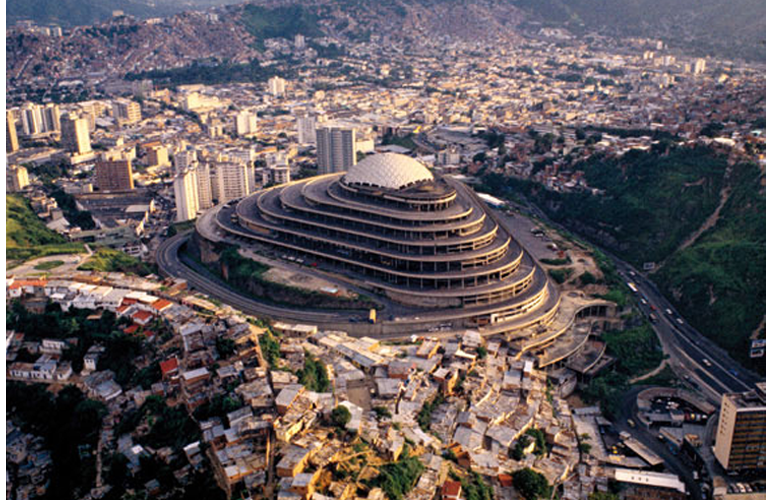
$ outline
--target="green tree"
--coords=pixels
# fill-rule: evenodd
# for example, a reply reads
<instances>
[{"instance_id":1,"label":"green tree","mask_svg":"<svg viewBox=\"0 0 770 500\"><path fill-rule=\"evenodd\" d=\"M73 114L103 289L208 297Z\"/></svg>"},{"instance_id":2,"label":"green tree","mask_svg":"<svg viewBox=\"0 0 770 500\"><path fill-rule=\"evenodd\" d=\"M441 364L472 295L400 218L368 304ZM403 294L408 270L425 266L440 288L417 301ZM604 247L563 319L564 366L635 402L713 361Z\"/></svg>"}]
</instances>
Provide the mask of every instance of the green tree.
<instances>
[{"instance_id":1,"label":"green tree","mask_svg":"<svg viewBox=\"0 0 770 500\"><path fill-rule=\"evenodd\" d=\"M352 416L350 412L347 407L341 405L336 407L332 410L331 415L332 422L340 428L344 429L350 421Z\"/></svg>"},{"instance_id":2,"label":"green tree","mask_svg":"<svg viewBox=\"0 0 770 500\"><path fill-rule=\"evenodd\" d=\"M546 479L543 475L529 468L524 468L517 471L512 474L513 484L517 491L527 500L535 500L539 498L545 498L549 496L551 488Z\"/></svg>"}]
</instances>

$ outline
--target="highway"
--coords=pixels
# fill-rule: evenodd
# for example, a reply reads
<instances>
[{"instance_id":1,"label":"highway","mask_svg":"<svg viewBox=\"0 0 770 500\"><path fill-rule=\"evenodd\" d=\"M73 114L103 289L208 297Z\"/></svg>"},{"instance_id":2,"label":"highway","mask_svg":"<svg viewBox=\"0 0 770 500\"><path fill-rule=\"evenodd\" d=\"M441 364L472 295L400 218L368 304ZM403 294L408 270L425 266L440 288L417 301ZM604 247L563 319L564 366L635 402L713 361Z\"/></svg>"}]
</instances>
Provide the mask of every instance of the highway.
<instances>
[{"instance_id":1,"label":"highway","mask_svg":"<svg viewBox=\"0 0 770 500\"><path fill-rule=\"evenodd\" d=\"M651 324L661 342L664 352L669 355L669 364L675 373L711 402L719 406L721 402L721 395L728 392L737 392L752 389L754 384L764 379L759 375L744 368L720 348L690 325L684 319L658 289L656 285L631 265L604 249L600 248L614 263L621 277L626 283L632 282L639 291L635 295L639 309L649 318L650 312L658 318ZM550 225L571 233L571 230L549 219L544 212L532 204L528 204L528 208L533 215ZM510 220L510 217L500 214L502 221Z\"/></svg>"}]
</instances>

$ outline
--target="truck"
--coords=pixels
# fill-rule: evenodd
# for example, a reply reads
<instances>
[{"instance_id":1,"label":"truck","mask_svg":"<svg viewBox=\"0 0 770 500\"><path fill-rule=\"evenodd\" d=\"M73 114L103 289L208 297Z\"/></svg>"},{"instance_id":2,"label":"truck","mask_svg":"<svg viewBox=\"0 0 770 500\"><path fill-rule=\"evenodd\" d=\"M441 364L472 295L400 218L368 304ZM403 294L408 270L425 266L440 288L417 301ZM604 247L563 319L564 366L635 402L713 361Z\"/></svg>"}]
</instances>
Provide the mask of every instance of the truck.
<instances>
[{"instance_id":1,"label":"truck","mask_svg":"<svg viewBox=\"0 0 770 500\"><path fill-rule=\"evenodd\" d=\"M374 324L376 323L377 317L376 309L372 308L369 312L369 319L368 317L369 323Z\"/></svg>"}]
</instances>

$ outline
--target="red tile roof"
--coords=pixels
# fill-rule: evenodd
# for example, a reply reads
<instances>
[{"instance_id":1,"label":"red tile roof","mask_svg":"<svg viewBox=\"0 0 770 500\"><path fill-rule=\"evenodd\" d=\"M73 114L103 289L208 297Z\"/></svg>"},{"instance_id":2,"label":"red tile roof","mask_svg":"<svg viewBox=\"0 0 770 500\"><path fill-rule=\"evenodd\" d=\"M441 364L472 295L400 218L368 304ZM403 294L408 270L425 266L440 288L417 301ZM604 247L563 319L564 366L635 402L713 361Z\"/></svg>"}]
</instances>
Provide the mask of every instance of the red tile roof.
<instances>
[{"instance_id":1,"label":"red tile roof","mask_svg":"<svg viewBox=\"0 0 770 500\"><path fill-rule=\"evenodd\" d=\"M173 303L167 300L163 299L159 299L151 304L152 307L158 311L162 311L167 308L173 305Z\"/></svg>"},{"instance_id":2,"label":"red tile roof","mask_svg":"<svg viewBox=\"0 0 770 500\"><path fill-rule=\"evenodd\" d=\"M176 357L160 362L161 371L164 376L174 372L178 371L178 361Z\"/></svg>"},{"instance_id":3,"label":"red tile roof","mask_svg":"<svg viewBox=\"0 0 770 500\"><path fill-rule=\"evenodd\" d=\"M140 326L136 324L134 324L124 329L124 333L131 335L136 333L139 330Z\"/></svg>"},{"instance_id":4,"label":"red tile roof","mask_svg":"<svg viewBox=\"0 0 770 500\"><path fill-rule=\"evenodd\" d=\"M150 319L152 319L153 315L149 312L141 310L136 312L130 317L136 321L140 323L144 323L149 322Z\"/></svg>"},{"instance_id":5,"label":"red tile roof","mask_svg":"<svg viewBox=\"0 0 770 500\"><path fill-rule=\"evenodd\" d=\"M500 474L499 476L498 474L498 479L502 487L512 487L513 485L513 480L511 475L505 474Z\"/></svg>"},{"instance_id":6,"label":"red tile roof","mask_svg":"<svg viewBox=\"0 0 770 500\"><path fill-rule=\"evenodd\" d=\"M447 480L444 484L442 488L442 496L459 497L461 489L461 483L458 481Z\"/></svg>"}]
</instances>

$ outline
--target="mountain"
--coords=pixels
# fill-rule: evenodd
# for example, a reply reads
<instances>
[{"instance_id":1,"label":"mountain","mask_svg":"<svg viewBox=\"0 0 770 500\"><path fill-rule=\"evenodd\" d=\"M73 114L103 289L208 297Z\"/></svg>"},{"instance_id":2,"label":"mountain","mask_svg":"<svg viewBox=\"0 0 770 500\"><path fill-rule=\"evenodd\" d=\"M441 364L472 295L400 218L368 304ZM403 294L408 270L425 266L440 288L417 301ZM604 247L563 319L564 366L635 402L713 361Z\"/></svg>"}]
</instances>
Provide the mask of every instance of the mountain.
<instances>
[{"instance_id":1,"label":"mountain","mask_svg":"<svg viewBox=\"0 0 770 500\"><path fill-rule=\"evenodd\" d=\"M528 15L528 20L555 26L563 26L577 33L596 31L607 36L642 37L660 39L673 47L684 49L696 55L714 55L733 59L740 58L765 61L765 50L766 2L762 0L510 0Z\"/></svg>"},{"instance_id":2,"label":"mountain","mask_svg":"<svg viewBox=\"0 0 770 500\"><path fill-rule=\"evenodd\" d=\"M6 25L10 26L21 20L31 20L41 25L54 24L66 27L89 25L109 19L112 15L113 11L120 10L127 14L138 18L163 17L168 16L188 10L200 9L232 3L237 3L239 0L190 0L177 2L173 0L161 0L157 1L147 0L8 0L6 4Z\"/></svg>"},{"instance_id":3,"label":"mountain","mask_svg":"<svg viewBox=\"0 0 770 500\"><path fill-rule=\"evenodd\" d=\"M299 9L320 21L326 33L350 35L352 39L365 39L373 33L393 33L397 36L412 37L442 37L447 35L466 40L517 37L523 31L537 31L540 26L562 27L577 35L594 32L602 35L659 39L674 47L683 49L695 55L714 55L722 57L764 60L765 48L765 2L761 0L471 0L398 0L383 2L376 0L260 0L251 5L266 12L281 9ZM64 26L87 25L110 18L114 9L139 18L168 16L184 11L238 3L238 0L155 0L8 0L7 5L7 25L22 19L31 19L40 24L56 23ZM238 15L249 11L239 8L229 11ZM277 30L264 27L275 34Z\"/></svg>"}]
</instances>

